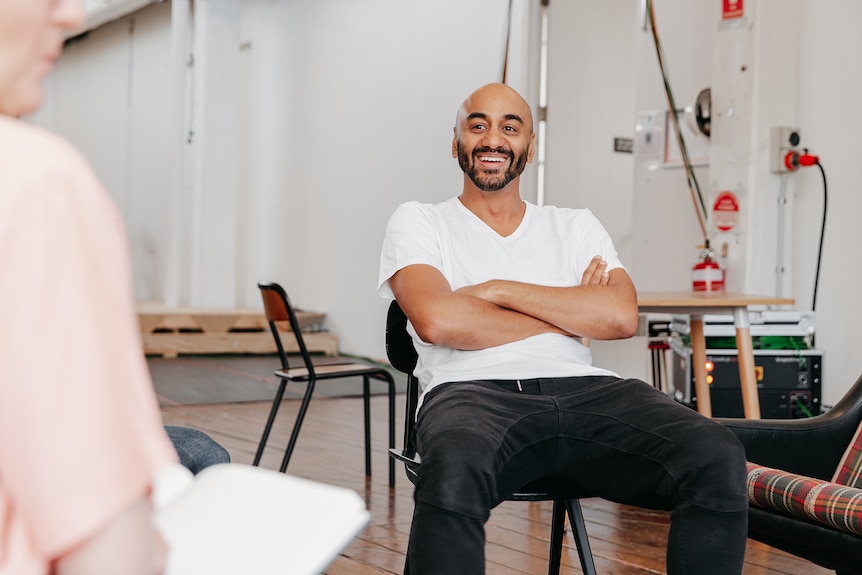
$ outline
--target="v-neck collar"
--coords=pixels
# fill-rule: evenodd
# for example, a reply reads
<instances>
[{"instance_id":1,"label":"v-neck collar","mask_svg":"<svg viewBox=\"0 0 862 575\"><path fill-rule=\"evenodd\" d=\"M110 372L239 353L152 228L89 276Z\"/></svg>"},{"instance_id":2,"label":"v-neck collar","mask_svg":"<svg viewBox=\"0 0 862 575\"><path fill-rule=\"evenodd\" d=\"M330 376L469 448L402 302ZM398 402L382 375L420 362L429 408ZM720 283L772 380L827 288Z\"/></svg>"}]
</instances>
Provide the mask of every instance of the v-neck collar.
<instances>
[{"instance_id":1,"label":"v-neck collar","mask_svg":"<svg viewBox=\"0 0 862 575\"><path fill-rule=\"evenodd\" d=\"M459 197L455 197L453 200L461 211L467 214L482 226L489 233L500 239L508 241L518 237L522 232L532 214L532 205L528 202L521 200L524 206L524 213L517 227L508 235L502 235L476 214L463 204Z\"/></svg>"}]
</instances>

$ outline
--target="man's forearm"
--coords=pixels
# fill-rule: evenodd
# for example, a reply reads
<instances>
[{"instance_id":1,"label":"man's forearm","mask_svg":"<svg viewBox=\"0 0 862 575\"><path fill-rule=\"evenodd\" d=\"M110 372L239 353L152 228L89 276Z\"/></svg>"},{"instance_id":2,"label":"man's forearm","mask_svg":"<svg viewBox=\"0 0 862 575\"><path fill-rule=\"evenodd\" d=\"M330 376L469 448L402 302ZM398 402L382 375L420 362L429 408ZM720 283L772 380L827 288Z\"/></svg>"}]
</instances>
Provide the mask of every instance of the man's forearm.
<instances>
[{"instance_id":1,"label":"man's forearm","mask_svg":"<svg viewBox=\"0 0 862 575\"><path fill-rule=\"evenodd\" d=\"M463 293L453 292L448 282L436 268L421 263L400 269L388 281L399 304L421 339L426 342L455 349L472 350L483 349L522 340L542 333L564 333L556 327L536 318L513 310L505 309L489 301Z\"/></svg>"},{"instance_id":2,"label":"man's forearm","mask_svg":"<svg viewBox=\"0 0 862 575\"><path fill-rule=\"evenodd\" d=\"M445 297L437 298L433 301L425 301L423 305L423 315L412 323L423 341L455 349L470 350L484 349L522 340L532 336L544 333L556 333L568 335L562 330L539 319L512 309L505 309L491 302L472 296L454 293ZM423 321L422 317L427 317L429 321Z\"/></svg>"},{"instance_id":3,"label":"man's forearm","mask_svg":"<svg viewBox=\"0 0 862 575\"><path fill-rule=\"evenodd\" d=\"M591 285L564 287L553 287L499 280L494 280L477 286L471 286L466 293L511 310L517 311L553 325L570 334L595 339L616 339L630 337L635 332L637 325L637 313L636 294L629 281L615 282L605 286Z\"/></svg>"}]
</instances>

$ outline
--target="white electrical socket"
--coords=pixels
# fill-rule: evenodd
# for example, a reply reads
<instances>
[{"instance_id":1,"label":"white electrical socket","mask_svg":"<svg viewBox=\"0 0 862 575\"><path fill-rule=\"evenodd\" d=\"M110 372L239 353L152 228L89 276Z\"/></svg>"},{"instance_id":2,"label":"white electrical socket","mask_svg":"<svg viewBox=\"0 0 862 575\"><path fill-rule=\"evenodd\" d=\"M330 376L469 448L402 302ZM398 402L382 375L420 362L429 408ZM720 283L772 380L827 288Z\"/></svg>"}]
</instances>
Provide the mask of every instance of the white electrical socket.
<instances>
[{"instance_id":1,"label":"white electrical socket","mask_svg":"<svg viewBox=\"0 0 862 575\"><path fill-rule=\"evenodd\" d=\"M774 127L770 128L769 149L770 171L776 173L785 173L790 171L785 164L784 159L787 153L798 149L800 141L799 129L792 127L785 127Z\"/></svg>"}]
</instances>

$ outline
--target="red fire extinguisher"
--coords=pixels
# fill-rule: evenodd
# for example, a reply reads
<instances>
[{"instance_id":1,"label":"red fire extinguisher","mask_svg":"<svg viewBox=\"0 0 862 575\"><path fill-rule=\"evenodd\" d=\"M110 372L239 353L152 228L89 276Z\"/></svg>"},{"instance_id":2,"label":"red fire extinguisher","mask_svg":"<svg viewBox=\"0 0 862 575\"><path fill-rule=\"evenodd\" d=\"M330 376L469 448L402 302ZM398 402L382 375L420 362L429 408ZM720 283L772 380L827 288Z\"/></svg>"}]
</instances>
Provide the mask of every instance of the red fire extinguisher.
<instances>
[{"instance_id":1,"label":"red fire extinguisher","mask_svg":"<svg viewBox=\"0 0 862 575\"><path fill-rule=\"evenodd\" d=\"M699 260L692 269L692 287L693 291L715 292L724 290L724 272L717 263L713 259L713 253L710 249L708 240L707 239L704 248L701 250Z\"/></svg>"}]
</instances>

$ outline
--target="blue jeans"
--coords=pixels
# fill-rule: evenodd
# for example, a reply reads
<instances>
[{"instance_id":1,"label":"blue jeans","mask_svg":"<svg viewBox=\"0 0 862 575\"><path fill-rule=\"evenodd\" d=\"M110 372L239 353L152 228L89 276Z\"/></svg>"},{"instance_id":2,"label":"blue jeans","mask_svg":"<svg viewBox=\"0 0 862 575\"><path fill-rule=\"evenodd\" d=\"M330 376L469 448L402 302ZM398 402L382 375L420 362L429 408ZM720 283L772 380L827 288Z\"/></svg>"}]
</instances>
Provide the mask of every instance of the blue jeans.
<instances>
[{"instance_id":1,"label":"blue jeans","mask_svg":"<svg viewBox=\"0 0 862 575\"><path fill-rule=\"evenodd\" d=\"M550 477L571 487L583 497L600 497L616 502L654 509L672 510L667 556L668 574L729 575L741 572L746 544L748 504L744 449L730 431L680 404L642 381L593 376L587 377L509 381L458 382L440 385L426 395L416 423L417 445L422 460L415 492L415 508L408 550L410 574L484 574L484 525L492 509L509 495L533 480Z\"/></svg>"},{"instance_id":2,"label":"blue jeans","mask_svg":"<svg viewBox=\"0 0 862 575\"><path fill-rule=\"evenodd\" d=\"M181 463L195 475L205 468L211 465L230 462L230 456L227 450L206 434L193 428L173 426L165 426L166 431L176 450Z\"/></svg>"}]
</instances>

